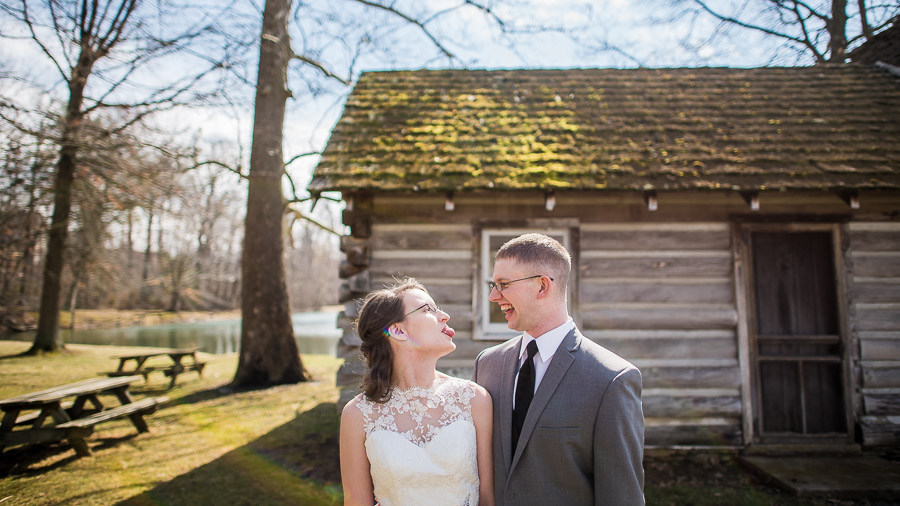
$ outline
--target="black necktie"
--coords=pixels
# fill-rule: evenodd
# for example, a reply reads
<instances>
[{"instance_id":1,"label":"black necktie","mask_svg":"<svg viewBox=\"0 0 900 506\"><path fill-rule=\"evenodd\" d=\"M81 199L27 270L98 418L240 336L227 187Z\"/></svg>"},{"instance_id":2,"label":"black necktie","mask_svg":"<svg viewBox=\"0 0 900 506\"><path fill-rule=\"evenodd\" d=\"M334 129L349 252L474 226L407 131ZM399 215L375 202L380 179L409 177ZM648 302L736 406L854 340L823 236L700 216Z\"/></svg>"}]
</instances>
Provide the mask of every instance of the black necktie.
<instances>
[{"instance_id":1,"label":"black necktie","mask_svg":"<svg viewBox=\"0 0 900 506\"><path fill-rule=\"evenodd\" d=\"M536 341L532 340L526 347L527 358L519 370L515 396L515 407L513 411L513 423L512 446L514 454L523 425L534 394L535 378L534 356L537 352L537 346Z\"/></svg>"}]
</instances>

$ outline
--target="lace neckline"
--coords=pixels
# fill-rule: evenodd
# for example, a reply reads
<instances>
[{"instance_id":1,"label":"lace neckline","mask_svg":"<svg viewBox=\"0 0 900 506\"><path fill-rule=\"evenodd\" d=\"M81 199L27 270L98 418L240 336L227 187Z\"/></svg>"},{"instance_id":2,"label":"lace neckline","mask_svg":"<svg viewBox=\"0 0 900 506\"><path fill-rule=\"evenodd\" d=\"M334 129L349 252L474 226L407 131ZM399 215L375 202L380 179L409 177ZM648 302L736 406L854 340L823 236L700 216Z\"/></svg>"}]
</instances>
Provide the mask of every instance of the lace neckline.
<instances>
[{"instance_id":1,"label":"lace neckline","mask_svg":"<svg viewBox=\"0 0 900 506\"><path fill-rule=\"evenodd\" d=\"M361 397L358 405L364 416L364 426L367 434L380 429L398 433L411 442L423 447L442 428L460 419L472 421L470 400L474 397L474 390L471 382L457 378L437 377L429 387L416 386L402 390L392 386L390 399L383 403L375 403Z\"/></svg>"},{"instance_id":2,"label":"lace neckline","mask_svg":"<svg viewBox=\"0 0 900 506\"><path fill-rule=\"evenodd\" d=\"M438 375L429 385L424 387L415 385L404 389L394 386L391 387L391 393L407 398L427 395L434 392L444 379Z\"/></svg>"}]
</instances>

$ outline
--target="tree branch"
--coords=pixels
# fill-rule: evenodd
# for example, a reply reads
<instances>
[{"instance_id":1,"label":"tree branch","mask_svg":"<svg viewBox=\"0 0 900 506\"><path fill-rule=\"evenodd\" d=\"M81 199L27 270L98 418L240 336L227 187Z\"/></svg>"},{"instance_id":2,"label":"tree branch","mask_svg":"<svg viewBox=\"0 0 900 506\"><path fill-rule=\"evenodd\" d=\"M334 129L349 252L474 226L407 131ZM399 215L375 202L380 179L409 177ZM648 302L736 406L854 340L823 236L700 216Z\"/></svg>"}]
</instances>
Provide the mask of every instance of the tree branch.
<instances>
[{"instance_id":1,"label":"tree branch","mask_svg":"<svg viewBox=\"0 0 900 506\"><path fill-rule=\"evenodd\" d=\"M418 27L447 58L451 60L457 60L456 56L440 43L437 39L428 29L425 24L396 9L395 7L383 5L373 1L367 0L353 0L359 3L370 7L383 10L392 14ZM473 3L472 5L478 5ZM467 1L466 3L471 3Z\"/></svg>"},{"instance_id":2,"label":"tree branch","mask_svg":"<svg viewBox=\"0 0 900 506\"><path fill-rule=\"evenodd\" d=\"M203 166L210 165L217 166L225 169L237 175L242 179L249 180L249 176L243 173L240 166L236 167L232 167L224 163L212 160L197 163L190 167L185 170L193 170L199 168Z\"/></svg>"},{"instance_id":3,"label":"tree branch","mask_svg":"<svg viewBox=\"0 0 900 506\"><path fill-rule=\"evenodd\" d=\"M297 219L304 220L309 222L315 226L327 232L339 237L344 235L327 226L312 218L306 215L299 210L292 207L288 207L288 213L293 215Z\"/></svg>"},{"instance_id":4,"label":"tree branch","mask_svg":"<svg viewBox=\"0 0 900 506\"><path fill-rule=\"evenodd\" d=\"M294 53L291 58L298 60L316 68L326 76L336 80L343 84L348 86L351 84L349 79L345 79L338 76L324 66L324 64L309 57Z\"/></svg>"},{"instance_id":5,"label":"tree branch","mask_svg":"<svg viewBox=\"0 0 900 506\"><path fill-rule=\"evenodd\" d=\"M805 41L803 43L806 47L812 51L816 58L817 62L824 62L824 56L819 52L814 43L810 40L809 33L806 26L806 19L801 14L796 4L792 10L795 14L803 32Z\"/></svg>"},{"instance_id":6,"label":"tree branch","mask_svg":"<svg viewBox=\"0 0 900 506\"><path fill-rule=\"evenodd\" d=\"M806 43L804 40L764 27L759 26L744 22L732 17L726 16L714 11L701 0L693 0L698 5L705 11L711 15L722 21L728 22L749 29L758 31L792 41L805 45Z\"/></svg>"},{"instance_id":7,"label":"tree branch","mask_svg":"<svg viewBox=\"0 0 900 506\"><path fill-rule=\"evenodd\" d=\"M303 153L296 155L284 164L284 168L288 166L295 161L301 158L309 156L317 155L321 155L323 153L319 151L315 151L317 152L311 152Z\"/></svg>"},{"instance_id":8,"label":"tree branch","mask_svg":"<svg viewBox=\"0 0 900 506\"><path fill-rule=\"evenodd\" d=\"M69 83L69 76L62 68L47 48L38 37L34 30L33 22L31 20L28 14L28 10L26 1L22 0L23 7L22 10L23 20L27 26L33 41L39 46L42 51L51 61L60 73L64 82Z\"/></svg>"}]
</instances>

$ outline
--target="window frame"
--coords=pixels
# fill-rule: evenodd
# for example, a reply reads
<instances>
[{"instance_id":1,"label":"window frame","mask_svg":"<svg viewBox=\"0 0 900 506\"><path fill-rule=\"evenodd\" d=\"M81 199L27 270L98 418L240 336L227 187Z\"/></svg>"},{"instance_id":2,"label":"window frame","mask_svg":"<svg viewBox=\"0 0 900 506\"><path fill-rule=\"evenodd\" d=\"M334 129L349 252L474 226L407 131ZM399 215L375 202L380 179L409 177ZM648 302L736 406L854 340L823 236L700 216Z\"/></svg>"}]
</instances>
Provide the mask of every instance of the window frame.
<instances>
[{"instance_id":1,"label":"window frame","mask_svg":"<svg viewBox=\"0 0 900 506\"><path fill-rule=\"evenodd\" d=\"M542 227L483 227L479 233L478 275L476 279L476 285L474 301L474 309L476 325L476 330L473 334L473 340L479 341L506 340L522 333L508 328L506 323L490 323L490 308L492 303L489 299L490 294L487 287L487 281L490 281L493 270L493 255L496 251L491 248L491 238L498 236L508 236L507 240L526 233L543 233L560 241L572 257L572 272L569 279L567 298L570 312L572 306L574 282L574 274L576 270L576 255L572 253L574 241L574 234L571 228L564 226Z\"/></svg>"}]
</instances>

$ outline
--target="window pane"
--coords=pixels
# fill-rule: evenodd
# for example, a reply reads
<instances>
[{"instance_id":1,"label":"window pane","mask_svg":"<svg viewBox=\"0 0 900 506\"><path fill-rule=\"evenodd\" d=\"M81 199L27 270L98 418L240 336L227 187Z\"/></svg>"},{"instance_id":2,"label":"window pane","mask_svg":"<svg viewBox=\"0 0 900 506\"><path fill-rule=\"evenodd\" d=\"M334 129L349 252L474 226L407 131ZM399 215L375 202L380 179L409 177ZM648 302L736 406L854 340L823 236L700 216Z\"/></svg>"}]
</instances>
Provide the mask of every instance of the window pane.
<instances>
[{"instance_id":1,"label":"window pane","mask_svg":"<svg viewBox=\"0 0 900 506\"><path fill-rule=\"evenodd\" d=\"M508 241L523 234L529 232L524 230L519 230L510 232L496 231L485 231L484 233L488 234L488 240L489 248L487 265L482 266L483 270L486 274L486 280L492 279L493 271L493 265L496 257L496 253L499 248ZM488 316L487 321L491 324L506 326L506 320L503 313L500 309L498 304L488 301ZM534 230L549 236L559 241L565 246L567 246L566 234L562 232L550 232L542 230ZM485 282L485 300L490 296ZM545 274L536 272L532 274Z\"/></svg>"}]
</instances>

